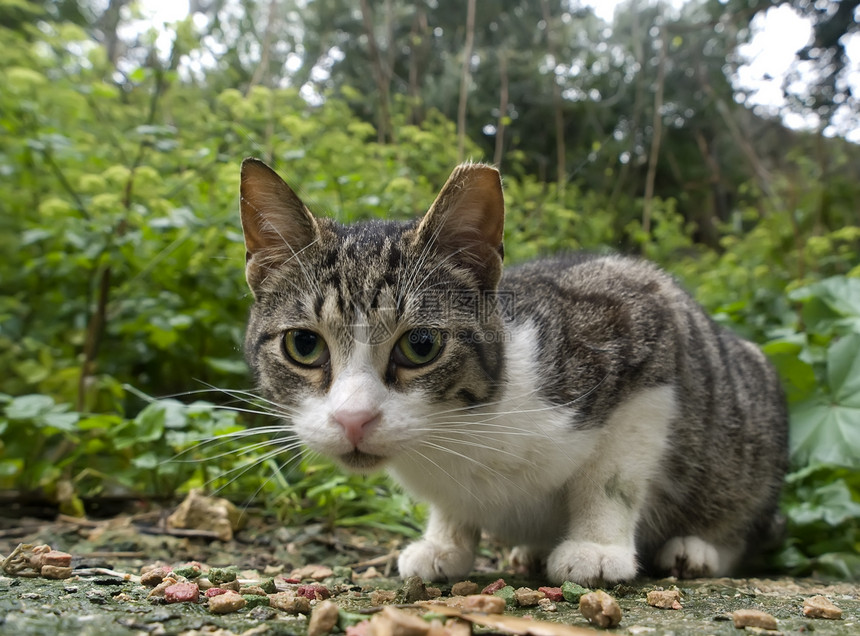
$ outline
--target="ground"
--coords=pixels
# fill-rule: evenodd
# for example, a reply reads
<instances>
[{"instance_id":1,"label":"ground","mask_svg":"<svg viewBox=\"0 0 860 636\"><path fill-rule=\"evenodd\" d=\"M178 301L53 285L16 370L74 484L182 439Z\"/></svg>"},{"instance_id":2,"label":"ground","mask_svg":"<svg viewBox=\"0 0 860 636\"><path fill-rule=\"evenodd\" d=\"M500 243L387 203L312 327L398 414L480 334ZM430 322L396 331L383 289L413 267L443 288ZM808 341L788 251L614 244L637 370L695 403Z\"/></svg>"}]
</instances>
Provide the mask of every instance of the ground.
<instances>
[{"instance_id":1,"label":"ground","mask_svg":"<svg viewBox=\"0 0 860 636\"><path fill-rule=\"evenodd\" d=\"M394 570L397 552L404 542L402 537L361 530L329 529L320 524L296 528L283 527L274 520L256 516L231 541L220 541L201 533L168 532L163 523L168 511L156 510L92 521L61 517L48 521L19 514L0 518L0 556L8 555L19 543L44 544L72 554L76 574L70 579L21 578L0 574L0 634L30 635L83 634L293 634L304 636L307 632L307 616L261 607L224 615L210 614L205 603L168 604L146 598L150 591L131 576L129 581L113 573L139 574L142 566L161 561L174 566L195 560L207 567L237 566L245 580L274 578L279 588L291 587L285 580L297 567L320 563L335 570L321 581L341 609L356 612L372 612L377 590L401 590L396 602L403 602L402 584ZM855 583L786 578L722 579L646 580L605 590L617 599L623 613L620 625L609 632L625 634L737 634L729 614L738 609L761 609L777 618L780 633L813 632L824 635L860 634L860 587ZM489 549L481 557L472 579L481 588L500 577L515 588L547 586L546 581L520 577L506 568L499 552ZM556 602L556 610L509 607L505 615L529 615L536 620L590 628L575 602ZM843 610L840 620L813 619L802 616L803 599L822 594ZM647 605L646 592L660 588L680 590L682 609L662 610ZM450 585L439 587L443 596L450 595Z\"/></svg>"}]
</instances>

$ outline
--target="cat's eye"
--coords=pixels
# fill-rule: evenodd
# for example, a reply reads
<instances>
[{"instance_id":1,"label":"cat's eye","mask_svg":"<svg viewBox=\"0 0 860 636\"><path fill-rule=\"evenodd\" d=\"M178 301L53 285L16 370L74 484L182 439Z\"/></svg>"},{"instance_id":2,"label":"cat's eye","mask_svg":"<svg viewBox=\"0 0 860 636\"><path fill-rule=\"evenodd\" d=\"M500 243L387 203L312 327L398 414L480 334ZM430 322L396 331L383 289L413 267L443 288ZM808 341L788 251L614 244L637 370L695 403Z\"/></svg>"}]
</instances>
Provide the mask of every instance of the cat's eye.
<instances>
[{"instance_id":1,"label":"cat's eye","mask_svg":"<svg viewBox=\"0 0 860 636\"><path fill-rule=\"evenodd\" d=\"M329 351L325 340L318 334L312 331L303 329L291 329L285 332L282 342L283 353L290 359L300 365L312 367L322 366L329 358Z\"/></svg>"},{"instance_id":2,"label":"cat's eye","mask_svg":"<svg viewBox=\"0 0 860 636\"><path fill-rule=\"evenodd\" d=\"M409 367L417 367L425 365L436 359L442 350L443 342L442 334L439 330L430 328L417 328L405 332L398 341L393 352L394 362L400 366Z\"/></svg>"}]
</instances>

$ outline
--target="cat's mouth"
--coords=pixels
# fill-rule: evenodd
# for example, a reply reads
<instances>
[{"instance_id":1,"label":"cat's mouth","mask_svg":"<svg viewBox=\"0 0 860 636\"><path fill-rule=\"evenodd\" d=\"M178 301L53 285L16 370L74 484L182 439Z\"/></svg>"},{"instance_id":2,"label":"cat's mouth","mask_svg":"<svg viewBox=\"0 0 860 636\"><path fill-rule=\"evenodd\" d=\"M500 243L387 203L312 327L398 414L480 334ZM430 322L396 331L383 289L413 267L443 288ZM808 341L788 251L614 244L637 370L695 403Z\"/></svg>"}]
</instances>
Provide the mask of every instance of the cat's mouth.
<instances>
[{"instance_id":1,"label":"cat's mouth","mask_svg":"<svg viewBox=\"0 0 860 636\"><path fill-rule=\"evenodd\" d=\"M340 460L344 463L347 468L358 471L368 471L379 467L384 462L386 458L382 456L363 452L355 448L354 450L341 456Z\"/></svg>"}]
</instances>

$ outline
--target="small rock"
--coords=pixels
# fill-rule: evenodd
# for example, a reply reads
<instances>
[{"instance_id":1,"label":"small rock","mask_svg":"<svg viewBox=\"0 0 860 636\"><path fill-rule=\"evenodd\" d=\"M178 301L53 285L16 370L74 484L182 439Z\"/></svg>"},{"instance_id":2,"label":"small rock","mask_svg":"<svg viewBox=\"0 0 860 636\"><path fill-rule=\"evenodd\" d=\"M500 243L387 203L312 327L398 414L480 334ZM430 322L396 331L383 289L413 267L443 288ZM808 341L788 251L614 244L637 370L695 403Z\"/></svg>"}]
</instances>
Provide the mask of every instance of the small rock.
<instances>
[{"instance_id":1,"label":"small rock","mask_svg":"<svg viewBox=\"0 0 860 636\"><path fill-rule=\"evenodd\" d=\"M458 596L468 596L477 594L479 588L477 584L471 581L461 581L453 585L451 591L451 595Z\"/></svg>"},{"instance_id":2,"label":"small rock","mask_svg":"<svg viewBox=\"0 0 860 636\"><path fill-rule=\"evenodd\" d=\"M366 580L378 578L382 578L383 576L375 567L371 566L366 570L358 574L354 574L353 579L356 580ZM367 623L369 626L369 621Z\"/></svg>"},{"instance_id":3,"label":"small rock","mask_svg":"<svg viewBox=\"0 0 860 636\"><path fill-rule=\"evenodd\" d=\"M373 634L391 636L426 636L431 628L431 624L417 616L395 608L388 606L372 617L369 633Z\"/></svg>"},{"instance_id":4,"label":"small rock","mask_svg":"<svg viewBox=\"0 0 860 636\"><path fill-rule=\"evenodd\" d=\"M501 578L483 588L481 593L491 595L502 589L507 586L504 580Z\"/></svg>"},{"instance_id":5,"label":"small rock","mask_svg":"<svg viewBox=\"0 0 860 636\"><path fill-rule=\"evenodd\" d=\"M734 611L731 615L733 622L735 628L742 629L746 627L755 627L774 631L777 627L777 621L773 616L763 611L752 609L742 609Z\"/></svg>"},{"instance_id":6,"label":"small rock","mask_svg":"<svg viewBox=\"0 0 860 636\"><path fill-rule=\"evenodd\" d=\"M599 590L583 594L579 600L579 609L583 616L590 622L602 628L609 628L614 627L620 623L622 617L621 610L614 598L605 592Z\"/></svg>"},{"instance_id":7,"label":"small rock","mask_svg":"<svg viewBox=\"0 0 860 636\"><path fill-rule=\"evenodd\" d=\"M225 499L206 496L197 490L191 490L187 497L167 519L167 528L191 529L211 531L222 541L232 540L234 532L240 528L240 514L238 510L232 503Z\"/></svg>"},{"instance_id":8,"label":"small rock","mask_svg":"<svg viewBox=\"0 0 860 636\"><path fill-rule=\"evenodd\" d=\"M261 621L271 620L278 612L267 605L260 605L253 608L249 613L249 617L254 620Z\"/></svg>"},{"instance_id":9,"label":"small rock","mask_svg":"<svg viewBox=\"0 0 860 636\"><path fill-rule=\"evenodd\" d=\"M496 595L474 594L465 597L460 606L464 611L473 612L479 612L489 614L503 614L507 605L506 600Z\"/></svg>"},{"instance_id":10,"label":"small rock","mask_svg":"<svg viewBox=\"0 0 860 636\"><path fill-rule=\"evenodd\" d=\"M647 602L650 606L665 609L670 609L677 610L682 609L680 601L680 592L677 590L653 590L648 592L646 598Z\"/></svg>"},{"instance_id":11,"label":"small rock","mask_svg":"<svg viewBox=\"0 0 860 636\"><path fill-rule=\"evenodd\" d=\"M582 596L590 592L590 590L572 582L567 581L562 584L561 589L564 600L573 603L578 603Z\"/></svg>"},{"instance_id":12,"label":"small rock","mask_svg":"<svg viewBox=\"0 0 860 636\"><path fill-rule=\"evenodd\" d=\"M307 636L323 636L330 633L337 623L339 616L338 606L334 602L326 600L321 602L314 608L309 621L307 632Z\"/></svg>"},{"instance_id":13,"label":"small rock","mask_svg":"<svg viewBox=\"0 0 860 636\"><path fill-rule=\"evenodd\" d=\"M404 601L404 603L409 604L424 600L429 600L430 596L427 591L426 586L421 578L416 576L413 576L406 579L401 589Z\"/></svg>"},{"instance_id":14,"label":"small rock","mask_svg":"<svg viewBox=\"0 0 860 636\"><path fill-rule=\"evenodd\" d=\"M812 618L819 618L835 620L841 619L842 615L842 610L835 605L825 597L821 595L818 595L805 599L803 605L803 612L804 616Z\"/></svg>"},{"instance_id":15,"label":"small rock","mask_svg":"<svg viewBox=\"0 0 860 636\"><path fill-rule=\"evenodd\" d=\"M199 586L195 583L188 583L184 582L171 585L164 589L164 598L167 603L174 603L189 602L196 603L199 599Z\"/></svg>"},{"instance_id":16,"label":"small rock","mask_svg":"<svg viewBox=\"0 0 860 636\"><path fill-rule=\"evenodd\" d=\"M526 587L520 587L515 590L514 595L517 605L524 607L530 607L537 606L540 600L545 597L545 593Z\"/></svg>"},{"instance_id":17,"label":"small rock","mask_svg":"<svg viewBox=\"0 0 860 636\"><path fill-rule=\"evenodd\" d=\"M311 610L310 600L305 596L298 595L293 591L286 591L268 595L270 606L282 611L292 614L309 613Z\"/></svg>"},{"instance_id":18,"label":"small rock","mask_svg":"<svg viewBox=\"0 0 860 636\"><path fill-rule=\"evenodd\" d=\"M52 565L46 565L48 564L42 566L41 571L41 577L52 579L57 579L57 580L70 578L72 575L72 568Z\"/></svg>"},{"instance_id":19,"label":"small rock","mask_svg":"<svg viewBox=\"0 0 860 636\"><path fill-rule=\"evenodd\" d=\"M376 606L393 603L396 601L397 593L392 590L373 590L370 595L370 600L372 605Z\"/></svg>"},{"instance_id":20,"label":"small rock","mask_svg":"<svg viewBox=\"0 0 860 636\"><path fill-rule=\"evenodd\" d=\"M227 593L211 597L209 600L208 605L210 612L217 614L224 614L237 611L245 607L246 601L242 596L235 592L229 591Z\"/></svg>"},{"instance_id":21,"label":"small rock","mask_svg":"<svg viewBox=\"0 0 860 636\"><path fill-rule=\"evenodd\" d=\"M544 593L546 598L553 602L559 602L565 600L561 587L538 587L539 591Z\"/></svg>"}]
</instances>

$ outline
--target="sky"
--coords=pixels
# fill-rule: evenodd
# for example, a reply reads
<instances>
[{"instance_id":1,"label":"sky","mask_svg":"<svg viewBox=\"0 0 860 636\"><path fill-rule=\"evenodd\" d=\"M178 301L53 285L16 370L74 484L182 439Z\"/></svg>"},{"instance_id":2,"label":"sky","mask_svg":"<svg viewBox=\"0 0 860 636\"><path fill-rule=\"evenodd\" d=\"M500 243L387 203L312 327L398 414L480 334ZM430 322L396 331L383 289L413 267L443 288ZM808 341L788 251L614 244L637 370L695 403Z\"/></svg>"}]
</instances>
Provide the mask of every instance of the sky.
<instances>
[{"instance_id":1,"label":"sky","mask_svg":"<svg viewBox=\"0 0 860 636\"><path fill-rule=\"evenodd\" d=\"M754 35L750 42L740 48L739 52L745 63L739 67L737 75L733 80L735 87L750 93L745 105L759 108L769 114L781 116L785 125L794 128L817 128L818 121L785 110L786 101L782 89L783 81L795 57L796 52L810 41L812 34L811 24L786 5L770 9L753 20L752 27ZM148 0L140 3L143 12L149 19L149 24L158 26L184 18L188 12L188 0ZM860 94L860 34L854 34L845 42L852 69L847 79L856 94ZM616 8L622 0L581 0L582 4L592 7L596 14L610 24ZM854 113L844 112L845 123L840 133L853 142L860 143L860 126L856 125ZM802 94L803 81L792 87ZM676 6L682 5L685 0L670 0ZM838 134L834 129L829 134Z\"/></svg>"}]
</instances>

